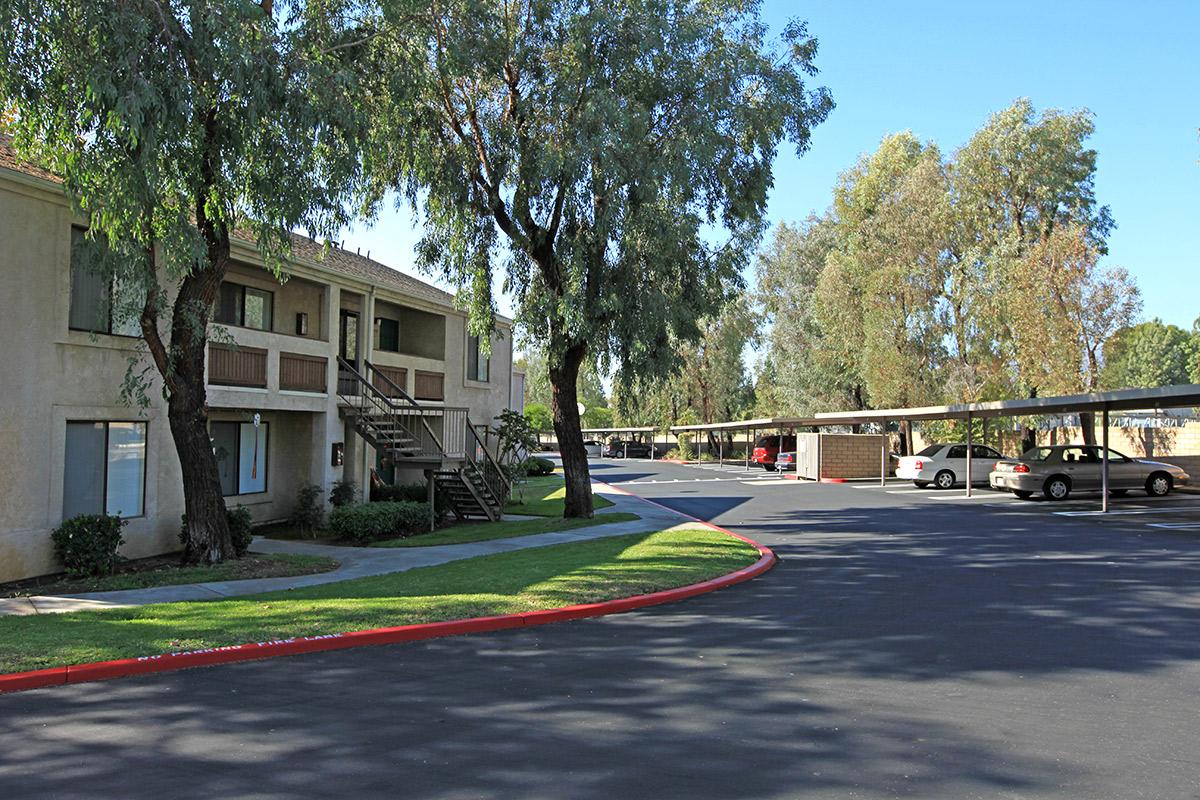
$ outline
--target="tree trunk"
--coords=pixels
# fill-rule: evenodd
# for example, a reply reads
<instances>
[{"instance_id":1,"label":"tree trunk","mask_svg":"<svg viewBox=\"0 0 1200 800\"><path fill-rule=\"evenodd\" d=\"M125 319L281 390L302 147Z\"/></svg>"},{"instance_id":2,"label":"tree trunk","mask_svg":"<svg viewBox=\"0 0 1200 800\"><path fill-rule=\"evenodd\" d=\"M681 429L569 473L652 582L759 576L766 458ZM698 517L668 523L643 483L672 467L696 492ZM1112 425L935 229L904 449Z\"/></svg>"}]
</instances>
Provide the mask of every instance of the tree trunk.
<instances>
[{"instance_id":1,"label":"tree trunk","mask_svg":"<svg viewBox=\"0 0 1200 800\"><path fill-rule=\"evenodd\" d=\"M208 419L204 399L203 372L196 381L194 376L178 376L179 381L189 384L184 390L173 393L168 402L168 417L175 446L180 459L188 534L183 557L185 563L217 563L234 554L219 477L218 468L208 430Z\"/></svg>"},{"instance_id":2,"label":"tree trunk","mask_svg":"<svg viewBox=\"0 0 1200 800\"><path fill-rule=\"evenodd\" d=\"M1095 427L1095 418L1093 412L1080 412L1079 415L1082 438L1085 445L1093 446L1096 444Z\"/></svg>"},{"instance_id":3,"label":"tree trunk","mask_svg":"<svg viewBox=\"0 0 1200 800\"><path fill-rule=\"evenodd\" d=\"M565 483L564 518L590 518L594 516L589 468L581 430L581 422L578 409L577 382L581 364L586 352L586 343L572 344L560 357L553 349L547 354L549 380L551 387L553 420L562 458Z\"/></svg>"}]
</instances>

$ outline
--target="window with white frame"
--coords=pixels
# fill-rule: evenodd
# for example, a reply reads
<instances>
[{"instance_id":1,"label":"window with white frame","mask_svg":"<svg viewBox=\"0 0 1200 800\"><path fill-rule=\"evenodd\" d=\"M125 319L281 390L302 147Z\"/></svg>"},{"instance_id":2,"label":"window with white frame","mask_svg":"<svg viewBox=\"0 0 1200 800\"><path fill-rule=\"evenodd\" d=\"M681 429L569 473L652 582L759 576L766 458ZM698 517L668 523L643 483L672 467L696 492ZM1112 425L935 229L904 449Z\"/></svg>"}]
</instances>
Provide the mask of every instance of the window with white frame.
<instances>
[{"instance_id":1,"label":"window with white frame","mask_svg":"<svg viewBox=\"0 0 1200 800\"><path fill-rule=\"evenodd\" d=\"M218 469L223 496L232 496L265 492L267 487L267 467L268 423L233 422L215 421L210 423L210 435L218 465Z\"/></svg>"},{"instance_id":2,"label":"window with white frame","mask_svg":"<svg viewBox=\"0 0 1200 800\"><path fill-rule=\"evenodd\" d=\"M481 338L471 334L468 338L467 351L467 367L466 376L467 380L479 382L488 382L490 378L490 357L482 351Z\"/></svg>"},{"instance_id":3,"label":"window with white frame","mask_svg":"<svg viewBox=\"0 0 1200 800\"><path fill-rule=\"evenodd\" d=\"M82 514L106 514L124 517L136 517L144 514L145 463L147 426L146 422L101 421L67 421L66 433L63 505L63 520Z\"/></svg>"}]
</instances>

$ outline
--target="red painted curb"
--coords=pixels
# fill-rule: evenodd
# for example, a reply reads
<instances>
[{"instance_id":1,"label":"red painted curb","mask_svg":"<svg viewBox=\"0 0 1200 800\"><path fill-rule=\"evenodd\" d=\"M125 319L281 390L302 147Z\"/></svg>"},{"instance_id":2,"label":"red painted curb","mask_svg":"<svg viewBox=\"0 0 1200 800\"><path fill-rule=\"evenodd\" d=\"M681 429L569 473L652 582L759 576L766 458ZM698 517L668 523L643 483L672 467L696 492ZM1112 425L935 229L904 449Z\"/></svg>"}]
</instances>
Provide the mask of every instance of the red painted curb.
<instances>
[{"instance_id":1,"label":"red painted curb","mask_svg":"<svg viewBox=\"0 0 1200 800\"><path fill-rule=\"evenodd\" d=\"M540 625L623 612L682 600L746 581L769 570L777 560L773 551L756 541L685 514L680 515L753 545L761 557L751 566L704 582L648 594L595 603L507 615L411 625L216 647L193 652L161 654L128 659L65 666L20 673L0 674L0 693L101 680L204 666L373 645L390 644ZM609 487L618 493L635 496L616 487ZM659 503L639 497L643 501L666 508Z\"/></svg>"},{"instance_id":2,"label":"red painted curb","mask_svg":"<svg viewBox=\"0 0 1200 800\"><path fill-rule=\"evenodd\" d=\"M829 483L846 483L848 479L842 478L834 478L824 477L820 479L820 482Z\"/></svg>"}]
</instances>

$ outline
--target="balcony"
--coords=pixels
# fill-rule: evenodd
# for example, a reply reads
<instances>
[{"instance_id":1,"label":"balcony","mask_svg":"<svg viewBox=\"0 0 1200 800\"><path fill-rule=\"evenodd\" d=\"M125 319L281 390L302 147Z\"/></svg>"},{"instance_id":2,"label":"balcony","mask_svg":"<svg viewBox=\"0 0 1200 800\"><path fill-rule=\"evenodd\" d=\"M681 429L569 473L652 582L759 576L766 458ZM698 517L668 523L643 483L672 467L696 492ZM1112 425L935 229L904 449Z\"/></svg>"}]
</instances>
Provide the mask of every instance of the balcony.
<instances>
[{"instance_id":1,"label":"balcony","mask_svg":"<svg viewBox=\"0 0 1200 800\"><path fill-rule=\"evenodd\" d=\"M242 346L236 348L227 344L210 343L208 357L208 383L212 385L267 389L267 359L268 353L266 349Z\"/></svg>"}]
</instances>

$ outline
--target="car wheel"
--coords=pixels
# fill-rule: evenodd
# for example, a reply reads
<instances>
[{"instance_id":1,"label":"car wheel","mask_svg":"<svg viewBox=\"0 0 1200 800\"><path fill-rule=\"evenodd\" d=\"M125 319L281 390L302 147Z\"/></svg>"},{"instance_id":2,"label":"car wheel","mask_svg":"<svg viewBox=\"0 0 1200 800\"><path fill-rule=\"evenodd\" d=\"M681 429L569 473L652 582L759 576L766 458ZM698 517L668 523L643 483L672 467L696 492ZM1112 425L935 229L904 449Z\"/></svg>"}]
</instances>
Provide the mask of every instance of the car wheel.
<instances>
[{"instance_id":1,"label":"car wheel","mask_svg":"<svg viewBox=\"0 0 1200 800\"><path fill-rule=\"evenodd\" d=\"M948 489L952 488L955 482L955 476L950 470L944 470L936 473L934 480L934 485L939 489Z\"/></svg>"},{"instance_id":2,"label":"car wheel","mask_svg":"<svg viewBox=\"0 0 1200 800\"><path fill-rule=\"evenodd\" d=\"M1013 490L1013 494L1020 499L1024 500L1028 500L1032 497L1033 493L1032 491L1024 490Z\"/></svg>"},{"instance_id":3,"label":"car wheel","mask_svg":"<svg viewBox=\"0 0 1200 800\"><path fill-rule=\"evenodd\" d=\"M1057 501L1065 500L1069 496L1071 488L1069 480L1061 476L1055 476L1046 481L1043 492L1047 499Z\"/></svg>"},{"instance_id":4,"label":"car wheel","mask_svg":"<svg viewBox=\"0 0 1200 800\"><path fill-rule=\"evenodd\" d=\"M1170 476L1165 473L1158 472L1151 475L1147 481L1146 486L1147 495L1158 497L1163 497L1170 493L1172 486L1172 482Z\"/></svg>"},{"instance_id":5,"label":"car wheel","mask_svg":"<svg viewBox=\"0 0 1200 800\"><path fill-rule=\"evenodd\" d=\"M927 481L914 480L913 483L915 487L923 489L929 486L929 482Z\"/></svg>"}]
</instances>

